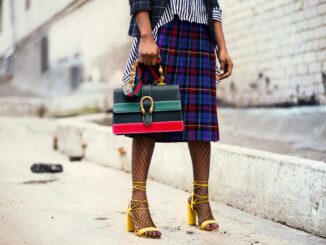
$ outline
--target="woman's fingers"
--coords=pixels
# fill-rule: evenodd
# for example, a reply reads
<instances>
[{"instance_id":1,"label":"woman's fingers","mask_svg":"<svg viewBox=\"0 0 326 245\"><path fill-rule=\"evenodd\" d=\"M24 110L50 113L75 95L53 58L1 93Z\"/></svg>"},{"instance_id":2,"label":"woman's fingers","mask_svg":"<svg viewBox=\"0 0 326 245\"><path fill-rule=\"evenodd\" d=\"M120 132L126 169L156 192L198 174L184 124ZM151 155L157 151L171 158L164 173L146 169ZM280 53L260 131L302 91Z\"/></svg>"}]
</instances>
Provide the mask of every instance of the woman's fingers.
<instances>
[{"instance_id":1,"label":"woman's fingers","mask_svg":"<svg viewBox=\"0 0 326 245\"><path fill-rule=\"evenodd\" d=\"M220 64L220 75L219 73L216 77L216 80L220 80L224 79L225 67L225 61L223 60L219 60Z\"/></svg>"},{"instance_id":2,"label":"woman's fingers","mask_svg":"<svg viewBox=\"0 0 326 245\"><path fill-rule=\"evenodd\" d=\"M155 66L157 63L157 55L155 55L151 57L152 60L151 65Z\"/></svg>"},{"instance_id":3,"label":"woman's fingers","mask_svg":"<svg viewBox=\"0 0 326 245\"><path fill-rule=\"evenodd\" d=\"M160 58L160 51L155 42L143 42L145 43L141 43L139 49L139 62L145 64L143 65L149 66L153 65L155 66Z\"/></svg>"},{"instance_id":4,"label":"woman's fingers","mask_svg":"<svg viewBox=\"0 0 326 245\"><path fill-rule=\"evenodd\" d=\"M144 64L148 66L150 62L150 59L148 55L145 55L144 60Z\"/></svg>"},{"instance_id":5,"label":"woman's fingers","mask_svg":"<svg viewBox=\"0 0 326 245\"><path fill-rule=\"evenodd\" d=\"M161 60L160 51L159 47L158 49L157 47L157 55L156 59L159 60Z\"/></svg>"},{"instance_id":6,"label":"woman's fingers","mask_svg":"<svg viewBox=\"0 0 326 245\"><path fill-rule=\"evenodd\" d=\"M232 74L233 64L232 60L229 55L226 49L220 49L218 52L218 58L220 65L220 75L218 75L219 80L221 80L228 77Z\"/></svg>"},{"instance_id":7,"label":"woman's fingers","mask_svg":"<svg viewBox=\"0 0 326 245\"><path fill-rule=\"evenodd\" d=\"M144 64L145 65L149 66L154 65L156 65L159 58L157 55L146 55L142 54L141 56L140 54L139 61L139 62Z\"/></svg>"},{"instance_id":8,"label":"woman's fingers","mask_svg":"<svg viewBox=\"0 0 326 245\"><path fill-rule=\"evenodd\" d=\"M145 65L147 66L151 65L152 61L152 59L150 55L145 55L144 62Z\"/></svg>"},{"instance_id":9,"label":"woman's fingers","mask_svg":"<svg viewBox=\"0 0 326 245\"><path fill-rule=\"evenodd\" d=\"M226 78L230 76L231 76L233 67L233 65L232 61L228 59L225 63L225 68L223 76L222 74L222 79Z\"/></svg>"},{"instance_id":10,"label":"woman's fingers","mask_svg":"<svg viewBox=\"0 0 326 245\"><path fill-rule=\"evenodd\" d=\"M220 62L220 73L222 77L223 77L225 70L225 62L226 61L222 60Z\"/></svg>"},{"instance_id":11,"label":"woman's fingers","mask_svg":"<svg viewBox=\"0 0 326 245\"><path fill-rule=\"evenodd\" d=\"M227 64L227 76L225 77L227 77L231 76L233 68L233 64L231 60L229 60Z\"/></svg>"},{"instance_id":12,"label":"woman's fingers","mask_svg":"<svg viewBox=\"0 0 326 245\"><path fill-rule=\"evenodd\" d=\"M151 65L155 66L156 65L159 58L159 54L160 56L159 52L159 48L157 48L155 53L154 53L150 55L151 62L150 66Z\"/></svg>"},{"instance_id":13,"label":"woman's fingers","mask_svg":"<svg viewBox=\"0 0 326 245\"><path fill-rule=\"evenodd\" d=\"M139 59L138 59L140 63L143 63L144 62L143 57L142 55L139 55Z\"/></svg>"},{"instance_id":14,"label":"woman's fingers","mask_svg":"<svg viewBox=\"0 0 326 245\"><path fill-rule=\"evenodd\" d=\"M226 78L230 76L231 76L233 68L233 64L231 59L227 59L224 61L220 61L220 75L218 76L218 80L221 80Z\"/></svg>"},{"instance_id":15,"label":"woman's fingers","mask_svg":"<svg viewBox=\"0 0 326 245\"><path fill-rule=\"evenodd\" d=\"M216 80L218 81L222 79L221 75L219 74L220 75L216 75Z\"/></svg>"},{"instance_id":16,"label":"woman's fingers","mask_svg":"<svg viewBox=\"0 0 326 245\"><path fill-rule=\"evenodd\" d=\"M152 37L148 38L141 39L141 40L139 48L139 61L145 65L147 66L156 65L159 55L159 51L160 51L156 43Z\"/></svg>"}]
</instances>

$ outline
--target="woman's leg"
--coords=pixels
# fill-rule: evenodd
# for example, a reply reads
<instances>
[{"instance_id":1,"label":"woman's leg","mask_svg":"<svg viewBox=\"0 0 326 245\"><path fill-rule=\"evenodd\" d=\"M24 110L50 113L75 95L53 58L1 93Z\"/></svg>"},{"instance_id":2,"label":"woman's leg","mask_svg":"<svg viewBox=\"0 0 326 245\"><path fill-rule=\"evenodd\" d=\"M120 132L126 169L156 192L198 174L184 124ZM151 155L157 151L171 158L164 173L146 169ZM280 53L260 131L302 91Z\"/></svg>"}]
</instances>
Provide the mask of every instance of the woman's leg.
<instances>
[{"instance_id":1,"label":"woman's leg","mask_svg":"<svg viewBox=\"0 0 326 245\"><path fill-rule=\"evenodd\" d=\"M210 162L211 146L210 141L188 141L188 146L190 153L192 161L193 167L193 173L194 181L208 181L209 179ZM210 219L214 219L210 207L209 202L202 202L204 203L195 204L194 207L198 215L200 225L203 221ZM208 187L197 187L194 191L195 194L200 195L208 195ZM210 230L218 228L218 224L208 224L205 228ZM190 203L190 198L189 201Z\"/></svg>"},{"instance_id":2,"label":"woman's leg","mask_svg":"<svg viewBox=\"0 0 326 245\"><path fill-rule=\"evenodd\" d=\"M155 145L155 139L153 138L142 136L137 136L133 138L132 145L132 182L146 182L150 164L153 152ZM139 209L141 210L136 210L131 213L133 223L136 229L137 230L145 227L154 226L153 222L148 209ZM146 192L136 189L132 191L132 200L147 200ZM162 234L158 231L149 231L144 233L145 236L157 237ZM143 203L136 208L148 207L147 203Z\"/></svg>"}]
</instances>

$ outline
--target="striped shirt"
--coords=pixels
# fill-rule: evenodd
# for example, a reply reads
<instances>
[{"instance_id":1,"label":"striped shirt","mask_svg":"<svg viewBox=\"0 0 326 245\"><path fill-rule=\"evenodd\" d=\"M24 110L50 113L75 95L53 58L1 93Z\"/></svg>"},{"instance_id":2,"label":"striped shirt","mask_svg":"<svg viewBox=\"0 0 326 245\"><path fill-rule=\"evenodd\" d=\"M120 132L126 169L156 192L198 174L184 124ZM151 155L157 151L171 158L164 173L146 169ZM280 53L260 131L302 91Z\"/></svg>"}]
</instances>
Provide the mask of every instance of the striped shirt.
<instances>
[{"instance_id":1,"label":"striped shirt","mask_svg":"<svg viewBox=\"0 0 326 245\"><path fill-rule=\"evenodd\" d=\"M203 0L170 0L169 3L157 25L153 28L152 33L154 40L157 41L157 36L159 28L165 24L173 20L176 13L180 19L201 24L208 24L208 17L206 7ZM125 84L129 82L130 77L130 73L132 65L138 58L138 50L140 39L139 37L134 37L132 45L130 54L127 61L122 79ZM213 19L222 22L222 10L219 8L213 8ZM219 69L220 68L216 67L216 75L220 74L219 73ZM221 82L216 79L216 86ZM217 53L217 45L214 52Z\"/></svg>"}]
</instances>

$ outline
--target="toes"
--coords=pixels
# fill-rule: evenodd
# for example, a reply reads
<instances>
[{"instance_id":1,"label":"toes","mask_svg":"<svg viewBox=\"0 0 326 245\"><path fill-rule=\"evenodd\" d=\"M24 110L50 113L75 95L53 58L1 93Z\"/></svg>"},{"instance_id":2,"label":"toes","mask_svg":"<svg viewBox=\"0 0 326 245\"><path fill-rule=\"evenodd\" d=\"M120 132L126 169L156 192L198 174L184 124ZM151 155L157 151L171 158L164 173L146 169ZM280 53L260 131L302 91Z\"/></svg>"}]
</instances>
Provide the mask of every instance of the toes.
<instances>
[{"instance_id":1,"label":"toes","mask_svg":"<svg viewBox=\"0 0 326 245\"><path fill-rule=\"evenodd\" d=\"M208 224L206 227L207 230L211 231L216 229L218 227L214 224Z\"/></svg>"},{"instance_id":2,"label":"toes","mask_svg":"<svg viewBox=\"0 0 326 245\"><path fill-rule=\"evenodd\" d=\"M209 226L209 230L214 230L218 229L218 224L216 223L212 224L207 225Z\"/></svg>"},{"instance_id":3,"label":"toes","mask_svg":"<svg viewBox=\"0 0 326 245\"><path fill-rule=\"evenodd\" d=\"M155 238L159 238L161 235L162 234L158 231L147 231L143 233L143 236Z\"/></svg>"},{"instance_id":4,"label":"toes","mask_svg":"<svg viewBox=\"0 0 326 245\"><path fill-rule=\"evenodd\" d=\"M207 230L212 230L212 228L211 224L208 224L206 227Z\"/></svg>"},{"instance_id":5,"label":"toes","mask_svg":"<svg viewBox=\"0 0 326 245\"><path fill-rule=\"evenodd\" d=\"M160 232L158 231L155 232L155 237L158 237L156 238L160 237Z\"/></svg>"}]
</instances>

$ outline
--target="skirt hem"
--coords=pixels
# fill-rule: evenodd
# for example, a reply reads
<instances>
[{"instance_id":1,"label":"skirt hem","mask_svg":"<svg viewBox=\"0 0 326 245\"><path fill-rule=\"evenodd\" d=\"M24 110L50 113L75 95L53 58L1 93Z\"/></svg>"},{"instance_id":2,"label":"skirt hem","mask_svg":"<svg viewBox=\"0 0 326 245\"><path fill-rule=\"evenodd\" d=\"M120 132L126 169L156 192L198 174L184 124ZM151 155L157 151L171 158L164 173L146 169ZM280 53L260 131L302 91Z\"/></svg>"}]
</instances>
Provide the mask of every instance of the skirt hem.
<instances>
[{"instance_id":1,"label":"skirt hem","mask_svg":"<svg viewBox=\"0 0 326 245\"><path fill-rule=\"evenodd\" d=\"M130 135L130 134L128 135L122 135L129 138L134 138L138 136L143 136L156 139L155 140L155 142L162 143L176 143L181 142L198 141L206 141L217 142L221 139L219 137L217 138L202 138L184 139L159 139L154 136L149 135L145 134Z\"/></svg>"}]
</instances>

